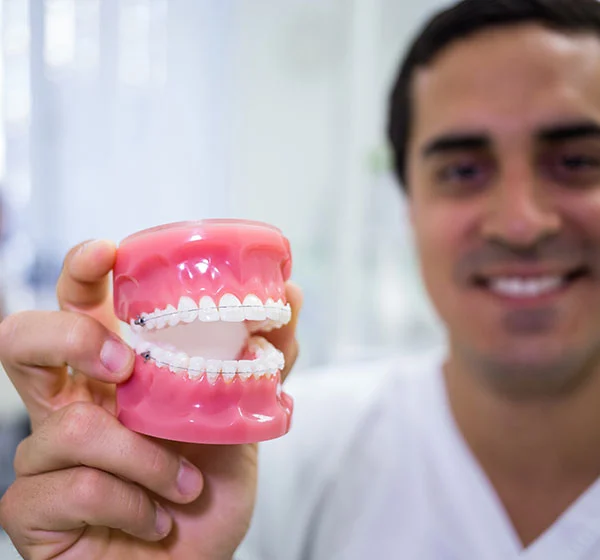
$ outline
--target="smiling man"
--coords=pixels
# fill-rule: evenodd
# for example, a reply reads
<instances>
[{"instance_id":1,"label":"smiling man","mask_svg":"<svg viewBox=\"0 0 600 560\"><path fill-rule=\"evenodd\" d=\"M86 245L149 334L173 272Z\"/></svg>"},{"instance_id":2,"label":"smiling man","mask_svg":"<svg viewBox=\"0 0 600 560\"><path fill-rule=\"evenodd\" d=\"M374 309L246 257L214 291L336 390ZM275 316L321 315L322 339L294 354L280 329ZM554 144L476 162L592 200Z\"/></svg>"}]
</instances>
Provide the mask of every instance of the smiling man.
<instances>
[{"instance_id":1,"label":"smiling man","mask_svg":"<svg viewBox=\"0 0 600 560\"><path fill-rule=\"evenodd\" d=\"M448 343L441 353L292 376L288 389L296 400L294 427L288 436L262 445L258 470L255 446L175 446L129 432L114 419L113 384L130 375L133 354L108 330L115 327L106 277L114 262L114 247L99 241L69 253L57 290L62 311L53 314L33 312L10 317L0 325L0 356L32 415L33 433L19 448L15 464L18 477L0 504L0 520L25 558L151 559L352 560L399 558L410 560L592 560L600 558L600 6L595 0L466 0L436 16L419 35L402 66L391 97L389 131L399 177L406 191L424 282L448 332ZM294 323L277 335L289 363L294 363ZM290 284L287 292L296 320L301 294ZM77 372L67 377L65 363Z\"/></svg>"},{"instance_id":2,"label":"smiling man","mask_svg":"<svg viewBox=\"0 0 600 560\"><path fill-rule=\"evenodd\" d=\"M279 555L297 541L298 526L307 528L297 554L288 558L391 558L455 560L600 558L600 3L590 0L465 0L431 20L410 49L391 95L389 130L399 180L404 185L425 286L448 332L448 346L437 360L356 368L352 406L340 388L338 399L313 396L300 378L290 380L304 400L324 400L335 411L315 419L315 406L304 408L299 400L296 434L269 449L263 461L275 464L292 480L285 501L303 504L316 484L310 523L300 513L278 521L276 499L269 493L275 470L265 473L253 529L248 538L258 552L249 558L272 558L268 534L281 534ZM293 450L335 416L338 446L327 450L337 458L329 461L322 457L327 445L312 444L313 460L304 462ZM326 469L331 479L306 482ZM329 395L334 391L325 380L320 392ZM340 370L337 383L351 375Z\"/></svg>"},{"instance_id":3,"label":"smiling man","mask_svg":"<svg viewBox=\"0 0 600 560\"><path fill-rule=\"evenodd\" d=\"M491 3L480 12L521 12L549 12L556 21L513 24L482 30L445 48L414 75L412 127L405 168L399 166L409 188L411 212L426 285L449 333L449 357L444 367L448 396L458 426L486 473L524 546L535 540L597 480L600 467L600 5L585 1L559 2L535 2ZM600 488L591 488L586 507L571 512L570 516L600 514ZM556 29L562 16L585 23L586 11L589 29ZM403 131L392 120L392 139Z\"/></svg>"}]
</instances>

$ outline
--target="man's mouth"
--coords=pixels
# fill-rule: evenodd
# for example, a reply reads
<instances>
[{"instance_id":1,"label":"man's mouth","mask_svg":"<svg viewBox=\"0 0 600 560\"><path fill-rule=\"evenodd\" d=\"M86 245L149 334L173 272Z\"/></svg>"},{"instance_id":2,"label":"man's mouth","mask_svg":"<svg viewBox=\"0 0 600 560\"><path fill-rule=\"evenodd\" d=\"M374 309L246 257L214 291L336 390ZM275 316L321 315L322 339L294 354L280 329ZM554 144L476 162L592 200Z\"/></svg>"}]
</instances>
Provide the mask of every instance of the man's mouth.
<instances>
[{"instance_id":1,"label":"man's mouth","mask_svg":"<svg viewBox=\"0 0 600 560\"><path fill-rule=\"evenodd\" d=\"M562 292L584 278L589 277L591 272L587 266L580 266L565 272L537 272L530 270L500 272L488 275L474 275L474 285L492 294L506 299L517 300L532 300L552 296Z\"/></svg>"}]
</instances>

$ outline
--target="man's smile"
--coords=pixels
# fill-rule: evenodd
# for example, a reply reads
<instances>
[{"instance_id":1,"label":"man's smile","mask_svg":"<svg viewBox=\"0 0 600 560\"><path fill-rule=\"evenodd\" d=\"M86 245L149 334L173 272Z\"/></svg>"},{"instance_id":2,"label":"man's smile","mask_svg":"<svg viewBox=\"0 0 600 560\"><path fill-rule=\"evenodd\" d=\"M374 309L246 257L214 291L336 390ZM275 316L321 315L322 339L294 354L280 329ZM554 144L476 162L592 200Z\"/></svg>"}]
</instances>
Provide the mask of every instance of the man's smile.
<instances>
[{"instance_id":1,"label":"man's smile","mask_svg":"<svg viewBox=\"0 0 600 560\"><path fill-rule=\"evenodd\" d=\"M551 303L583 281L591 279L591 269L585 265L574 266L574 267L558 269L535 267L507 267L502 270L481 274L473 275L472 284L479 289L505 304L521 306L535 306Z\"/></svg>"}]
</instances>

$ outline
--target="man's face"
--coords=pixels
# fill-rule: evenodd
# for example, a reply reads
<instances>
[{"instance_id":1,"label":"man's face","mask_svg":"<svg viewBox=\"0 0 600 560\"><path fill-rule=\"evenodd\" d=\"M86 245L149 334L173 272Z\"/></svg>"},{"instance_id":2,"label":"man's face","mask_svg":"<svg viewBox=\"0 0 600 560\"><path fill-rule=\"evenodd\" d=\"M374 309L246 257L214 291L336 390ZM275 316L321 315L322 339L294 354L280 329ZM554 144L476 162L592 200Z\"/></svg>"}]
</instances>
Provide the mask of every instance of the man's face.
<instances>
[{"instance_id":1,"label":"man's face","mask_svg":"<svg viewBox=\"0 0 600 560\"><path fill-rule=\"evenodd\" d=\"M600 351L600 39L590 35L564 35L533 24L487 31L448 47L430 66L417 72L413 84L413 133L409 146L408 173L410 209L425 283L436 308L447 326L453 351L494 371L544 372L550 369L565 379Z\"/></svg>"}]
</instances>

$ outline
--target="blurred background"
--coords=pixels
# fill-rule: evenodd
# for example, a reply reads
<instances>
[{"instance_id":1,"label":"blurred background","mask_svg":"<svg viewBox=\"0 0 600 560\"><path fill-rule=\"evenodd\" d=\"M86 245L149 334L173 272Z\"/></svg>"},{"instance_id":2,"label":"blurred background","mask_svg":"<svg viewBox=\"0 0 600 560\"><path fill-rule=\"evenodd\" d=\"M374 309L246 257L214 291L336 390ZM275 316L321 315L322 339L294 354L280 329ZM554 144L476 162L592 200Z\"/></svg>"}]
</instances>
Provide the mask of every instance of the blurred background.
<instances>
[{"instance_id":1,"label":"blurred background","mask_svg":"<svg viewBox=\"0 0 600 560\"><path fill-rule=\"evenodd\" d=\"M291 241L294 257L293 278L305 288L305 302L300 327L302 350L299 368L429 346L440 341L440 328L420 285L401 191L392 176L385 141L386 99L403 50L425 18L448 2L387 0L0 0L0 186L4 207L0 257L5 313L28 308L54 309L54 287L64 254L74 244L93 236L118 240L137 230L165 222L212 217L240 217L267 221L280 227ZM14 414L20 405L5 379L0 375L0 417Z\"/></svg>"}]
</instances>

